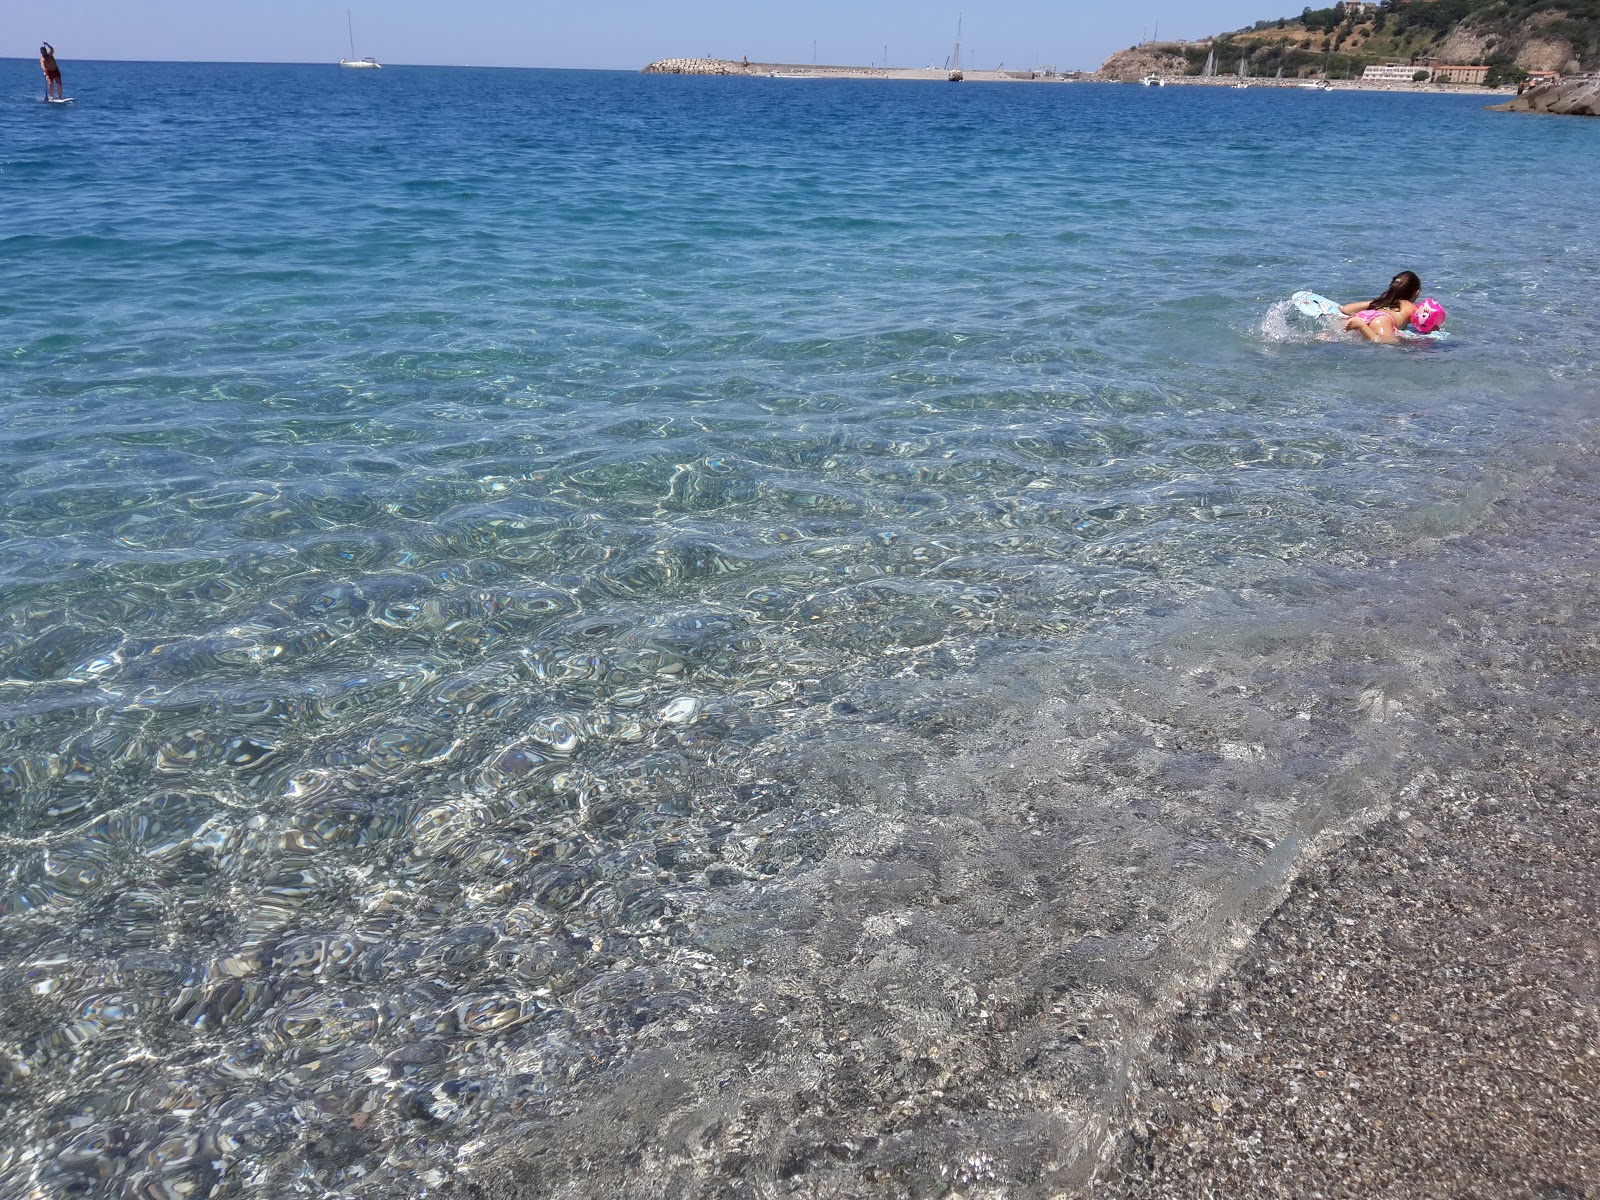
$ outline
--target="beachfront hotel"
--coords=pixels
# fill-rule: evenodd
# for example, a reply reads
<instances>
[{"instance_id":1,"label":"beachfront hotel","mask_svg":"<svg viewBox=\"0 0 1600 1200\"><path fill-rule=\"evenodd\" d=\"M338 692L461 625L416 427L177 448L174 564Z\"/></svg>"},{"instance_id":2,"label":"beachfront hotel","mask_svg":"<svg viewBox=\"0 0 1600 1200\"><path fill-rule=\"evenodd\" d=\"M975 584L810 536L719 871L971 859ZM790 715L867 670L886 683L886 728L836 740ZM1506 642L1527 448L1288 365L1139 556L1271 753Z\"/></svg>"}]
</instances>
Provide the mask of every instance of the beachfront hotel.
<instances>
[{"instance_id":1,"label":"beachfront hotel","mask_svg":"<svg viewBox=\"0 0 1600 1200\"><path fill-rule=\"evenodd\" d=\"M1409 83L1413 81L1416 73L1420 70L1428 72L1428 77L1432 78L1432 69L1426 65L1418 64L1390 62L1390 63L1369 65L1364 70L1362 78L1364 82L1394 83L1399 82Z\"/></svg>"},{"instance_id":2,"label":"beachfront hotel","mask_svg":"<svg viewBox=\"0 0 1600 1200\"><path fill-rule=\"evenodd\" d=\"M1425 72L1429 81L1438 83L1485 84L1490 69L1487 64L1442 64L1436 59L1424 59L1405 64L1394 62L1366 66L1362 78L1364 82L1389 83L1411 83L1418 72Z\"/></svg>"}]
</instances>

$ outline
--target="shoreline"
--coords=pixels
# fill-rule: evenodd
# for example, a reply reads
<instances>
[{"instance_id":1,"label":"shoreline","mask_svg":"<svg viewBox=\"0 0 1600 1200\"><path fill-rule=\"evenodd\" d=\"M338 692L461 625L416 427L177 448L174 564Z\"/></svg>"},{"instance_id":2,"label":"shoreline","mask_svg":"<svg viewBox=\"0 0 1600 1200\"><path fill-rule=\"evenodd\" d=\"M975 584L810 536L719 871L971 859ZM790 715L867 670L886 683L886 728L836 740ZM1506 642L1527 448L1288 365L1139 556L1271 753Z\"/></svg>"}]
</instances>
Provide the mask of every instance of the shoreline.
<instances>
[{"instance_id":1,"label":"shoreline","mask_svg":"<svg viewBox=\"0 0 1600 1200\"><path fill-rule=\"evenodd\" d=\"M1461 656L1501 693L1502 703L1437 722L1441 751L1422 764L1422 785L1404 806L1305 871L1226 976L1206 994L1187 997L1156 1038L1150 1069L1134 1094L1121 1143L1083 1196L1099 1200L1151 1200L1172 1196L1308 1196L1573 1200L1600 1195L1600 1118L1589 1099L1600 1089L1600 831L1593 820L1600 763L1600 550L1600 479L1591 470L1556 490L1585 493L1590 506L1534 531L1548 561L1513 544L1530 530L1509 518L1489 544L1457 548L1492 569L1509 561L1506 603L1461 634Z\"/></svg>"},{"instance_id":2,"label":"shoreline","mask_svg":"<svg viewBox=\"0 0 1600 1200\"><path fill-rule=\"evenodd\" d=\"M941 67L903 68L794 64L732 60L678 58L657 60L641 70L646 74L710 75L785 80L867 80L885 82L949 82L950 70ZM1481 85L1330 80L1332 91L1499 96L1515 96L1515 87L1488 88ZM1051 85L1096 83L1141 86L1138 79L1116 79L1085 72L1045 74L1025 71L987 70L962 70L963 82L1044 84ZM1237 88L1237 76L1186 76L1162 76L1164 86ZM1308 90L1314 79L1285 79L1246 77L1248 89Z\"/></svg>"}]
</instances>

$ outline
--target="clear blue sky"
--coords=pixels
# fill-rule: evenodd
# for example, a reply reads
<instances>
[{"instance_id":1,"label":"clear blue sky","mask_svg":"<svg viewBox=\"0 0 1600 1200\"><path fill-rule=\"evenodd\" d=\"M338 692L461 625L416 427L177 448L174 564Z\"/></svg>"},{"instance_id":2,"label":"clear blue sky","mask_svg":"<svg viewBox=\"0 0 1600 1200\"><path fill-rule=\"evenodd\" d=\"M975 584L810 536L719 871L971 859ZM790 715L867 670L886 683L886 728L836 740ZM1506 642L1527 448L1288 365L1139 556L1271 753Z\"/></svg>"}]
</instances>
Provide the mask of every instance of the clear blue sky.
<instances>
[{"instance_id":1,"label":"clear blue sky","mask_svg":"<svg viewBox=\"0 0 1600 1200\"><path fill-rule=\"evenodd\" d=\"M820 62L858 64L881 61L886 43L891 66L941 64L955 40L958 14L964 16L965 61L983 69L1054 64L1063 69L1091 68L1159 25L1162 38L1192 38L1294 13L1304 6L1299 0L994 0L981 4L952 0L935 4L890 0L689 0L590 0L556 5L507 0L352 0L357 52L390 63L413 63L637 69L656 57L707 54L769 61L810 62L814 39ZM5 0L0 20L5 39L0 56L31 56L41 40L52 41L64 65L75 59L109 59L326 62L347 53L344 0L74 0Z\"/></svg>"}]
</instances>

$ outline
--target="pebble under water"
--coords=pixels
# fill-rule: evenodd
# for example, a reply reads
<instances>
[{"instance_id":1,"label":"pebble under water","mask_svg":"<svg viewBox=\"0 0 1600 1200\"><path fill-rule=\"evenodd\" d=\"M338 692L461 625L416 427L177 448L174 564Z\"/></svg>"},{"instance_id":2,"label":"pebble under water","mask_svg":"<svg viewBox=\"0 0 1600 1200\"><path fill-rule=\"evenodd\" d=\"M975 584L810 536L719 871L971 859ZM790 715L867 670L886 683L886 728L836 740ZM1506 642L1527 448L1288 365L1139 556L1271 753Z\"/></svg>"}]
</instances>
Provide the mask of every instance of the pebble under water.
<instances>
[{"instance_id":1,"label":"pebble under water","mask_svg":"<svg viewBox=\"0 0 1600 1200\"><path fill-rule=\"evenodd\" d=\"M1403 799L1429 761L1437 714L1494 702L1440 640L1504 597L1495 561L1459 551L1482 529L1560 504L1560 479L1593 453L1600 125L1489 114L1474 97L1070 86L964 86L656 77L584 72L81 63L72 107L43 105L30 62L0 72L0 1120L0 1194L36 1197L1049 1195L1082 1182L1104 1151L1152 1030L1177 993L1212 979L1306 860ZM1450 341L1389 349L1326 336L1282 305L1297 288L1361 299L1410 267L1450 311Z\"/></svg>"}]
</instances>

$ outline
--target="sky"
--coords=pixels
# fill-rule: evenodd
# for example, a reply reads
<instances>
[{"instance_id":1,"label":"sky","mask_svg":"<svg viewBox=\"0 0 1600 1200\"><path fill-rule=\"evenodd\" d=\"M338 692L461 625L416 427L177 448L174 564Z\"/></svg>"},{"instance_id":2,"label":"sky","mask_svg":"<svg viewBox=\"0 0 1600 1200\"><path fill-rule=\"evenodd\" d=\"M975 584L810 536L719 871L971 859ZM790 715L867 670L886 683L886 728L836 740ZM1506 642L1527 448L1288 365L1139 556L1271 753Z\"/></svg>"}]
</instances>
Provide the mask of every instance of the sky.
<instances>
[{"instance_id":1,"label":"sky","mask_svg":"<svg viewBox=\"0 0 1600 1200\"><path fill-rule=\"evenodd\" d=\"M328 62L348 54L346 7L352 11L357 54L387 63L574 68L637 69L656 58L704 55L781 62L878 65L912 66L944 63L962 26L964 66L977 67L1092 69L1111 53L1148 37L1195 38L1298 12L1302 0L1015 0L912 2L908 0L594 0L556 4L525 0L227 0L6 0L0 7L1 56L33 56L39 41L51 41L64 65L74 59Z\"/></svg>"}]
</instances>

